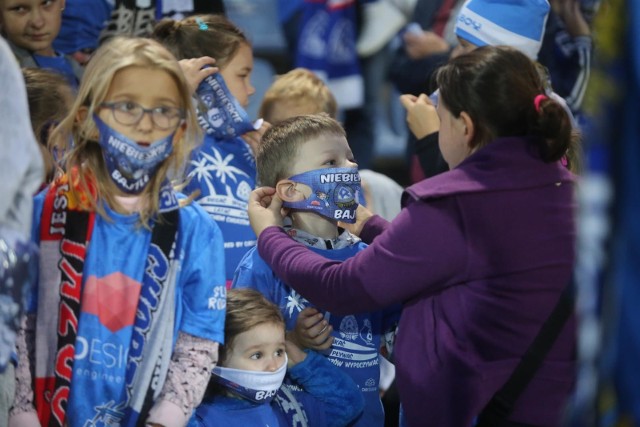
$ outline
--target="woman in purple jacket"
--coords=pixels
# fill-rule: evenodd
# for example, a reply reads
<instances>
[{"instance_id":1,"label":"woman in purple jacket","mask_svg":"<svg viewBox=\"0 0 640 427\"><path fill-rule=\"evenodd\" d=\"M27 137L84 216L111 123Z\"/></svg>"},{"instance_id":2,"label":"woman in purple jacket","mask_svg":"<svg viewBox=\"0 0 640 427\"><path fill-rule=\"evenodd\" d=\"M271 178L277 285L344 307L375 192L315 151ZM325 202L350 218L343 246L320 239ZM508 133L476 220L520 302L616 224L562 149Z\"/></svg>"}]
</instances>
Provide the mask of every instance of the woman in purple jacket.
<instances>
[{"instance_id":1,"label":"woman in purple jacket","mask_svg":"<svg viewBox=\"0 0 640 427\"><path fill-rule=\"evenodd\" d=\"M544 95L544 85L531 59L511 48L486 46L454 59L437 72L437 84L441 91L437 109L441 122L440 147L450 171L415 184L404 191L402 212L391 224L359 207L357 231L370 246L345 262L328 261L289 238L281 228L281 202L270 188L255 189L248 209L257 236L259 253L275 272L310 301L338 314L377 310L402 301L404 307L395 348L398 387L408 426L468 427L507 380L557 302L570 279L574 260L574 177L559 161L574 141L570 120L561 105ZM506 425L556 426L574 381L575 323L571 317L516 403Z\"/></svg>"}]
</instances>

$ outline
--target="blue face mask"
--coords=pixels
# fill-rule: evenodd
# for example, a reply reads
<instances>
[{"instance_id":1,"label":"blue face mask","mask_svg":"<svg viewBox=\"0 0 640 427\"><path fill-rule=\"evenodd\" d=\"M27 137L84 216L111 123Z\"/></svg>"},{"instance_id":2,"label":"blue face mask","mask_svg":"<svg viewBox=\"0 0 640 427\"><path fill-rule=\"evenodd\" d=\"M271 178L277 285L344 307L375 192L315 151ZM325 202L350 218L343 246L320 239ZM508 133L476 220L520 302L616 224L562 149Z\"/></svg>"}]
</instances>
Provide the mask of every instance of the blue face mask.
<instances>
[{"instance_id":1,"label":"blue face mask","mask_svg":"<svg viewBox=\"0 0 640 427\"><path fill-rule=\"evenodd\" d=\"M100 119L98 115L94 114L94 120L99 131L99 143L102 148L106 166L112 179L118 188L128 194L139 194L148 184L161 163L171 155L172 151L175 132L160 140L154 142L148 147L143 147L110 127Z\"/></svg>"},{"instance_id":2,"label":"blue face mask","mask_svg":"<svg viewBox=\"0 0 640 427\"><path fill-rule=\"evenodd\" d=\"M275 371L271 372L265 371L252 371L216 366L212 372L212 379L234 393L252 402L260 404L265 403L270 403L276 395L283 382L287 368L287 358L285 353L284 363Z\"/></svg>"},{"instance_id":3,"label":"blue face mask","mask_svg":"<svg viewBox=\"0 0 640 427\"><path fill-rule=\"evenodd\" d=\"M197 105L198 121L203 130L208 134L213 136L218 139L230 139L260 128L262 120L256 121L255 125L251 122L247 113L228 90L223 78L218 72L202 80L196 91L198 103Z\"/></svg>"},{"instance_id":4,"label":"blue face mask","mask_svg":"<svg viewBox=\"0 0 640 427\"><path fill-rule=\"evenodd\" d=\"M328 168L310 171L290 177L289 180L309 186L312 190L310 197L305 200L292 202L283 202L284 207L310 211L321 215L335 221L342 221L348 223L355 223L357 209L361 193L361 181L357 168Z\"/></svg>"},{"instance_id":5,"label":"blue face mask","mask_svg":"<svg viewBox=\"0 0 640 427\"><path fill-rule=\"evenodd\" d=\"M436 89L430 96L429 94L429 98L434 107L436 107L438 106L439 98L439 89Z\"/></svg>"}]
</instances>

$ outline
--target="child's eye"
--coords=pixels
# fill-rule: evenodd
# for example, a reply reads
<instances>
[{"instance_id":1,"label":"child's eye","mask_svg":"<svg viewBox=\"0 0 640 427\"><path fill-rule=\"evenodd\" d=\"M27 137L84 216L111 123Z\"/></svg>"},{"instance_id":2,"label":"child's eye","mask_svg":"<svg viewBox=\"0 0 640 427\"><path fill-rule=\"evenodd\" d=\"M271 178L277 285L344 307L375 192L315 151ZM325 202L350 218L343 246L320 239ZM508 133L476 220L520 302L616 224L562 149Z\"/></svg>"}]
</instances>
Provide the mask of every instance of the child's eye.
<instances>
[{"instance_id":1,"label":"child's eye","mask_svg":"<svg viewBox=\"0 0 640 427\"><path fill-rule=\"evenodd\" d=\"M28 12L28 10L27 6L21 5L17 5L8 9L11 11L20 14L24 14L24 13Z\"/></svg>"},{"instance_id":2,"label":"child's eye","mask_svg":"<svg viewBox=\"0 0 640 427\"><path fill-rule=\"evenodd\" d=\"M126 112L130 112L139 108L138 104L128 101L122 101L124 102L117 103L117 108L122 111Z\"/></svg>"},{"instance_id":3,"label":"child's eye","mask_svg":"<svg viewBox=\"0 0 640 427\"><path fill-rule=\"evenodd\" d=\"M283 357L285 353L285 350L283 349L280 349L276 350L276 356L279 357Z\"/></svg>"},{"instance_id":4,"label":"child's eye","mask_svg":"<svg viewBox=\"0 0 640 427\"><path fill-rule=\"evenodd\" d=\"M250 356L250 359L254 360L258 360L262 358L262 353L260 352L256 352Z\"/></svg>"},{"instance_id":5,"label":"child's eye","mask_svg":"<svg viewBox=\"0 0 640 427\"><path fill-rule=\"evenodd\" d=\"M330 160L325 161L325 163L323 164L330 165L335 165L336 163L336 161L332 159Z\"/></svg>"},{"instance_id":6,"label":"child's eye","mask_svg":"<svg viewBox=\"0 0 640 427\"><path fill-rule=\"evenodd\" d=\"M55 0L43 0L41 4L46 7L53 5L55 2Z\"/></svg>"},{"instance_id":7,"label":"child's eye","mask_svg":"<svg viewBox=\"0 0 640 427\"><path fill-rule=\"evenodd\" d=\"M178 108L167 106L161 106L153 109L155 114L156 113L157 113L164 116L170 117L174 117L180 115L180 111Z\"/></svg>"}]
</instances>

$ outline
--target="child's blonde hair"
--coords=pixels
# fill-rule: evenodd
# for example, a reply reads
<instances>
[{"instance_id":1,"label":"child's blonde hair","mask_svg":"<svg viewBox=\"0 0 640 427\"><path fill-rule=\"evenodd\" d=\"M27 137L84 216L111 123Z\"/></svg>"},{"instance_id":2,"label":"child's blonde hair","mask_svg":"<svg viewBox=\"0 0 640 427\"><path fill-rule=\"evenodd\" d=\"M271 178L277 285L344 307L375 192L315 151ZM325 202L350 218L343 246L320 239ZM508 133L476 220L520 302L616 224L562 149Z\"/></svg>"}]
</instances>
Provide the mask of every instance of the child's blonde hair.
<instances>
[{"instance_id":1,"label":"child's blonde hair","mask_svg":"<svg viewBox=\"0 0 640 427\"><path fill-rule=\"evenodd\" d=\"M21 68L26 86L31 123L34 133L37 137L45 165L46 182L50 182L54 177L56 166L55 160L48 148L49 132L68 114L68 110L74 99L73 89L65 77L58 73L48 69L40 68Z\"/></svg>"},{"instance_id":2,"label":"child's blonde hair","mask_svg":"<svg viewBox=\"0 0 640 427\"><path fill-rule=\"evenodd\" d=\"M257 326L264 324L274 324L280 326L285 330L285 322L278 306L269 301L266 297L257 290L246 288L239 289L231 289L227 291L225 326L225 343L220 349L220 363L223 364L227 356L229 351L233 346L235 338L240 334L248 331Z\"/></svg>"},{"instance_id":3,"label":"child's blonde hair","mask_svg":"<svg viewBox=\"0 0 640 427\"><path fill-rule=\"evenodd\" d=\"M190 90L182 71L176 59L167 49L157 42L150 39L115 37L99 48L87 66L75 101L69 113L55 130L50 143L71 149L65 159L65 169L70 173L77 174L79 189L72 185L72 192L82 191L88 195L90 187L95 187L97 199L90 198L91 209L106 217L106 213L101 205L103 199L111 206L115 205L116 187L111 178L105 164L101 147L97 142L99 133L92 116L99 110L100 104L104 101L116 72L129 67L142 67L165 71L175 82L180 93L179 106L185 111L186 129L179 141L174 141L172 154L162 163L141 194L148 202L140 215L141 225L148 226L149 220L158 212L160 187L170 172L176 177L180 177L188 156L196 141L200 141L199 128L192 103ZM72 148L67 146L70 135L75 143ZM86 115L82 112L86 107Z\"/></svg>"},{"instance_id":4,"label":"child's blonde hair","mask_svg":"<svg viewBox=\"0 0 640 427\"><path fill-rule=\"evenodd\" d=\"M152 37L164 45L179 59L188 59L209 56L215 58L217 67L223 69L233 58L243 44L252 46L244 33L234 24L222 15L215 15L196 15L178 21L168 18L163 19L156 24Z\"/></svg>"},{"instance_id":5,"label":"child's blonde hair","mask_svg":"<svg viewBox=\"0 0 640 427\"><path fill-rule=\"evenodd\" d=\"M300 146L312 139L324 135L334 135L346 137L344 129L337 121L326 114L320 114L295 116L276 124L267 130L263 136L256 158L258 179L259 185L275 187L278 181L289 177L294 166L294 162Z\"/></svg>"},{"instance_id":6,"label":"child's blonde hair","mask_svg":"<svg viewBox=\"0 0 640 427\"><path fill-rule=\"evenodd\" d=\"M337 104L335 98L325 83L315 74L309 70L304 68L297 68L277 77L265 94L259 110L259 117L264 118L268 122L274 124L275 119L280 115L276 112L279 104L282 109L282 104L292 104L301 109L305 109L305 114L310 114L325 113L335 119L337 116Z\"/></svg>"}]
</instances>

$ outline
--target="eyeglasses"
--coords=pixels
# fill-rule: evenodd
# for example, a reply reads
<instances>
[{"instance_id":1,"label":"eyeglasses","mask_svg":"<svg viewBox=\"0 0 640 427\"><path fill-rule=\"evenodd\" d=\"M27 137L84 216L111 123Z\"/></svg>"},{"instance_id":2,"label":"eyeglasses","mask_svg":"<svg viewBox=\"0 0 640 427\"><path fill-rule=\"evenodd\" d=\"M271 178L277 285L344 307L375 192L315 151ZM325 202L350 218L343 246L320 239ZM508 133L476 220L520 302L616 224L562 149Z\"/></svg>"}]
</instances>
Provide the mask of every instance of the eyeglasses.
<instances>
[{"instance_id":1,"label":"eyeglasses","mask_svg":"<svg viewBox=\"0 0 640 427\"><path fill-rule=\"evenodd\" d=\"M110 109L112 112L114 120L120 124L128 126L138 124L145 113L149 114L155 127L161 130L167 130L176 128L185 116L184 110L180 108L163 106L147 109L134 102L128 101L122 101L118 102L102 102L99 107Z\"/></svg>"}]
</instances>

